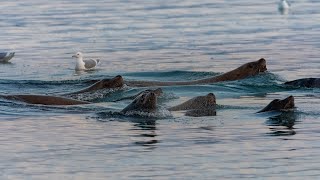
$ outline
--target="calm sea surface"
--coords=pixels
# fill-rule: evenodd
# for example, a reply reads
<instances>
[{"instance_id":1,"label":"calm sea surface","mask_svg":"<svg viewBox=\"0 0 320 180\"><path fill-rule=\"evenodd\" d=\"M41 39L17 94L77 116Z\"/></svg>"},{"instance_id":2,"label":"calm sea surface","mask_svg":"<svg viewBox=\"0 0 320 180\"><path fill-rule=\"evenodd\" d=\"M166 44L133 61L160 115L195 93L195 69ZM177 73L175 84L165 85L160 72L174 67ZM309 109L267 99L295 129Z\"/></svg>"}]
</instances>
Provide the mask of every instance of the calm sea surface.
<instances>
[{"instance_id":1,"label":"calm sea surface","mask_svg":"<svg viewBox=\"0 0 320 180\"><path fill-rule=\"evenodd\" d=\"M113 102L114 98L132 95L144 89L129 87L116 92L93 93L89 98L97 103L91 105L67 107L51 107L25 104L0 99L0 179L221 179L226 178L243 179L254 178L303 179L318 179L320 175L320 89L292 88L281 85L285 81L308 77L319 77L320 23L320 0L291 0L291 9L288 14L278 13L278 1L236 0L199 0L120 0L98 1L69 0L46 1L42 0L26 1L4 1L0 5L0 51L15 51L16 55L9 64L0 64L0 94L45 94L54 95L78 90L90 85L87 80L107 78L120 74L126 79L151 80L186 80L204 78L228 71L248 62L264 57L268 65L268 72L245 80L208 85L164 87L164 95L159 100L160 112L154 118L114 117L103 114L108 111L119 111L131 101ZM215 94L219 105L217 116L196 118L183 116L183 112L170 113L164 108L175 105L195 96L204 95L210 92ZM284 98L290 95L294 95L297 108L293 112L254 114L275 98ZM80 73L74 72L75 60L70 57L77 51L82 51L86 57L100 58L102 62L96 70Z\"/></svg>"}]
</instances>

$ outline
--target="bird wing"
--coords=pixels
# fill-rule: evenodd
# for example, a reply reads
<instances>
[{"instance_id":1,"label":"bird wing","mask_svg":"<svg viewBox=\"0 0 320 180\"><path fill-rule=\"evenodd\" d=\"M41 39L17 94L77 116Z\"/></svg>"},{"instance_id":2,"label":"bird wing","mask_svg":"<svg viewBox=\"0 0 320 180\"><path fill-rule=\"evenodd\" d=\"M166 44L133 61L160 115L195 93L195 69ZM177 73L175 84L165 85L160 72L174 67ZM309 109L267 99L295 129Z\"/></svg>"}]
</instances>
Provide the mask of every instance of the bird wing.
<instances>
[{"instance_id":1,"label":"bird wing","mask_svg":"<svg viewBox=\"0 0 320 180\"><path fill-rule=\"evenodd\" d=\"M0 61L5 62L7 62L14 57L15 52L10 53L9 54L7 53L0 53Z\"/></svg>"},{"instance_id":2,"label":"bird wing","mask_svg":"<svg viewBox=\"0 0 320 180\"><path fill-rule=\"evenodd\" d=\"M84 60L85 66L86 69L90 69L95 67L98 63L97 60L93 59L88 59L90 60Z\"/></svg>"},{"instance_id":3,"label":"bird wing","mask_svg":"<svg viewBox=\"0 0 320 180\"><path fill-rule=\"evenodd\" d=\"M0 53L0 59L2 59L6 57L7 53Z\"/></svg>"}]
</instances>

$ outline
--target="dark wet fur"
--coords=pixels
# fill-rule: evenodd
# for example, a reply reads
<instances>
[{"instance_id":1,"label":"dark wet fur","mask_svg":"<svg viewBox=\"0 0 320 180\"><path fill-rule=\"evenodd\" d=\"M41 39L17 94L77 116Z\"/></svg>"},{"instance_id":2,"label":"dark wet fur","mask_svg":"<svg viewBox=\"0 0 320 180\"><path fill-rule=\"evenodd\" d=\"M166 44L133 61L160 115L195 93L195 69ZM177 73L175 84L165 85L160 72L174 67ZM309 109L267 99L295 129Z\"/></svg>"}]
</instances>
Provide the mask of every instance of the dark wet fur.
<instances>
[{"instance_id":1,"label":"dark wet fur","mask_svg":"<svg viewBox=\"0 0 320 180\"><path fill-rule=\"evenodd\" d=\"M270 102L266 107L256 113L258 113L270 111L278 111L283 110L290 109L294 108L295 104L294 103L294 97L292 96L290 96L282 100L278 99L276 99Z\"/></svg>"},{"instance_id":2,"label":"dark wet fur","mask_svg":"<svg viewBox=\"0 0 320 180\"><path fill-rule=\"evenodd\" d=\"M118 75L111 79L104 79L99 81L95 83L89 87L79 91L71 93L65 94L63 95L71 95L83 93L97 91L97 90L106 89L118 88L123 87L124 83L122 76Z\"/></svg>"},{"instance_id":3,"label":"dark wet fur","mask_svg":"<svg viewBox=\"0 0 320 180\"><path fill-rule=\"evenodd\" d=\"M131 103L121 111L121 112L125 114L126 113L130 111L143 112L149 112L147 113L155 112L157 107L157 95L153 92L147 92L140 94L137 98L136 97L132 103Z\"/></svg>"},{"instance_id":4,"label":"dark wet fur","mask_svg":"<svg viewBox=\"0 0 320 180\"><path fill-rule=\"evenodd\" d=\"M196 117L203 116L212 116L216 115L216 99L214 94L212 93L210 93L205 96L199 96L191 99L179 105L169 108L168 109L168 110L173 111L187 110L186 114L184 115L188 116L192 116Z\"/></svg>"},{"instance_id":5,"label":"dark wet fur","mask_svg":"<svg viewBox=\"0 0 320 180\"><path fill-rule=\"evenodd\" d=\"M0 96L2 98L9 100L24 102L30 104L53 105L73 105L90 104L90 102L76 100L67 98L54 96L38 95L2 95L4 96Z\"/></svg>"},{"instance_id":6,"label":"dark wet fur","mask_svg":"<svg viewBox=\"0 0 320 180\"><path fill-rule=\"evenodd\" d=\"M231 81L238 80L250 77L259 74L259 73L267 71L266 62L267 61L263 58L262 58L257 61L246 63L239 67L235 69L220 75L209 78L197 80L189 81L174 81L176 82L170 81L166 82L162 81L125 81L125 85L126 84L130 86L142 87L153 86L167 86L186 85L207 84L215 83L220 82L227 81Z\"/></svg>"},{"instance_id":7,"label":"dark wet fur","mask_svg":"<svg viewBox=\"0 0 320 180\"><path fill-rule=\"evenodd\" d=\"M302 79L298 79L293 81L286 82L283 84L297 87L316 88L320 88L320 78L306 78Z\"/></svg>"}]
</instances>

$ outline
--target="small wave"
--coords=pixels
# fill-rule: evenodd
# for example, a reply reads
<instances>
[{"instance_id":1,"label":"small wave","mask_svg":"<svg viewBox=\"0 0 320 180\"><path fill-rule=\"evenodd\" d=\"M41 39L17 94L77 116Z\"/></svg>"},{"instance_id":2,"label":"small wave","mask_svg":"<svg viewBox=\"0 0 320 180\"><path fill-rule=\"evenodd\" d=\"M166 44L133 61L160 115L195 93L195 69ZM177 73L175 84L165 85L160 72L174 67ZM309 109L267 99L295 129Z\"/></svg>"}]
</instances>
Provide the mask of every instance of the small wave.
<instances>
[{"instance_id":1,"label":"small wave","mask_svg":"<svg viewBox=\"0 0 320 180\"><path fill-rule=\"evenodd\" d=\"M161 95L160 96L158 99L160 102L165 101L172 100L173 99L177 99L180 97L175 94L170 92L167 93L164 93Z\"/></svg>"},{"instance_id":2,"label":"small wave","mask_svg":"<svg viewBox=\"0 0 320 180\"><path fill-rule=\"evenodd\" d=\"M104 76L102 77L88 77L77 79L56 80L20 80L4 79L0 79L0 84L14 84L33 85L39 85L37 86L46 85L68 85L81 84L85 85L92 84L103 79L112 78L114 77L112 76L108 77Z\"/></svg>"},{"instance_id":3,"label":"small wave","mask_svg":"<svg viewBox=\"0 0 320 180\"><path fill-rule=\"evenodd\" d=\"M320 116L320 112L319 112L312 110L305 110L303 111L297 111L297 114L301 115L299 116L307 117L308 116L314 118L319 118Z\"/></svg>"},{"instance_id":4,"label":"small wave","mask_svg":"<svg viewBox=\"0 0 320 180\"><path fill-rule=\"evenodd\" d=\"M112 96L104 97L103 101L119 102L120 101L132 101L137 94L142 92L148 89L155 89L153 88L130 88L130 87L125 85L121 90L123 91L115 92L116 93ZM160 101L160 102L179 98L178 96L173 93L169 92L164 92L158 97L158 101Z\"/></svg>"},{"instance_id":5,"label":"small wave","mask_svg":"<svg viewBox=\"0 0 320 180\"><path fill-rule=\"evenodd\" d=\"M253 109L259 111L257 110L262 109L258 107L246 106L241 106L227 105L223 105L217 104L216 107L216 109L231 109L242 110Z\"/></svg>"},{"instance_id":6,"label":"small wave","mask_svg":"<svg viewBox=\"0 0 320 180\"><path fill-rule=\"evenodd\" d=\"M279 76L271 73L262 73L262 74L244 79L238 80L236 81L220 82L214 85L227 88L231 91L235 91L245 93L256 93L254 94L264 93L279 92L284 91L293 90L294 88L286 86L282 83L286 81L285 80Z\"/></svg>"},{"instance_id":7,"label":"small wave","mask_svg":"<svg viewBox=\"0 0 320 180\"><path fill-rule=\"evenodd\" d=\"M77 84L81 82L85 82L87 80L64 80L50 81L34 80L8 80L0 79L0 84L19 84L36 85L54 85L71 84Z\"/></svg>"},{"instance_id":8,"label":"small wave","mask_svg":"<svg viewBox=\"0 0 320 180\"><path fill-rule=\"evenodd\" d=\"M129 111L125 113L126 114L120 112L120 110L116 111L112 110L100 112L97 113L98 117L92 117L99 120L107 119L109 122L110 120L111 119L115 119L119 121L120 120L124 120L127 118L152 118L157 119L161 118L161 119L165 118L172 117L171 112L166 109L162 107L158 107L158 108L155 112L149 113L150 112L134 111Z\"/></svg>"},{"instance_id":9,"label":"small wave","mask_svg":"<svg viewBox=\"0 0 320 180\"><path fill-rule=\"evenodd\" d=\"M66 97L78 100L85 101L91 101L99 99L102 99L109 95L113 93L124 89L126 87L121 87L121 88L103 89L98 90L91 92L87 92L76 94L71 94L65 95Z\"/></svg>"},{"instance_id":10,"label":"small wave","mask_svg":"<svg viewBox=\"0 0 320 180\"><path fill-rule=\"evenodd\" d=\"M143 77L145 80L146 78L148 79L166 81L171 81L192 80L198 79L212 77L220 74L222 73L208 72L202 72L184 71L170 71L166 72L146 72L128 73L124 74L124 76L128 76L136 78L139 77Z\"/></svg>"},{"instance_id":11,"label":"small wave","mask_svg":"<svg viewBox=\"0 0 320 180\"><path fill-rule=\"evenodd\" d=\"M166 108L160 107L156 110L157 111L151 113L147 112L137 111L129 111L124 114L126 116L134 116L150 118L165 118L172 117L172 115Z\"/></svg>"},{"instance_id":12,"label":"small wave","mask_svg":"<svg viewBox=\"0 0 320 180\"><path fill-rule=\"evenodd\" d=\"M268 72L265 73L262 73L258 74L258 75L243 79L237 81L233 81L237 84L241 85L258 86L273 85L277 84L281 84L287 81L278 75Z\"/></svg>"}]
</instances>

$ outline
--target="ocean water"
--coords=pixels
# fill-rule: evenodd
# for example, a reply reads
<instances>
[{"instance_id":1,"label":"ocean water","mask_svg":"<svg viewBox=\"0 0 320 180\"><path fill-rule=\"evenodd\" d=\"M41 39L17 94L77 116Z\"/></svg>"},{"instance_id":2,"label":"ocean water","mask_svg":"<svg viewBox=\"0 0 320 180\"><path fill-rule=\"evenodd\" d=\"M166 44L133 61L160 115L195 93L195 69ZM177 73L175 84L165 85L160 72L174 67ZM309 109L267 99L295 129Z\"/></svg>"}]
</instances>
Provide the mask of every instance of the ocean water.
<instances>
[{"instance_id":1,"label":"ocean water","mask_svg":"<svg viewBox=\"0 0 320 180\"><path fill-rule=\"evenodd\" d=\"M245 63L264 57L267 61L268 72L244 80L204 85L164 87L164 95L159 100L160 111L156 117L126 117L103 115L107 111L119 111L131 101L112 102L115 97L124 97L140 92L143 88L127 87L118 91L92 94L89 98L95 103L90 105L63 107L51 107L0 100L0 179L224 179L247 179L251 178L276 179L295 178L319 179L320 117L320 89L294 88L282 85L285 81L308 77L319 77L320 19L319 0L290 0L291 8L288 14L278 13L278 1L234 0L230 1L156 0L99 0L85 1L81 0L33 1L5 1L0 4L0 51L15 51L16 55L9 64L0 64L0 94L42 94L57 95L78 90L90 85L90 80L108 78L120 74L126 79L149 80L188 80L209 77L231 70ZM216 95L219 106L215 117L187 117L181 112L169 113L165 108L175 105L195 96L204 95L211 92ZM284 98L290 95L295 97L296 108L292 111L255 114L273 99ZM100 58L102 62L96 70L79 73L74 72L75 61L71 57L76 51L82 51L86 57Z\"/></svg>"}]
</instances>

